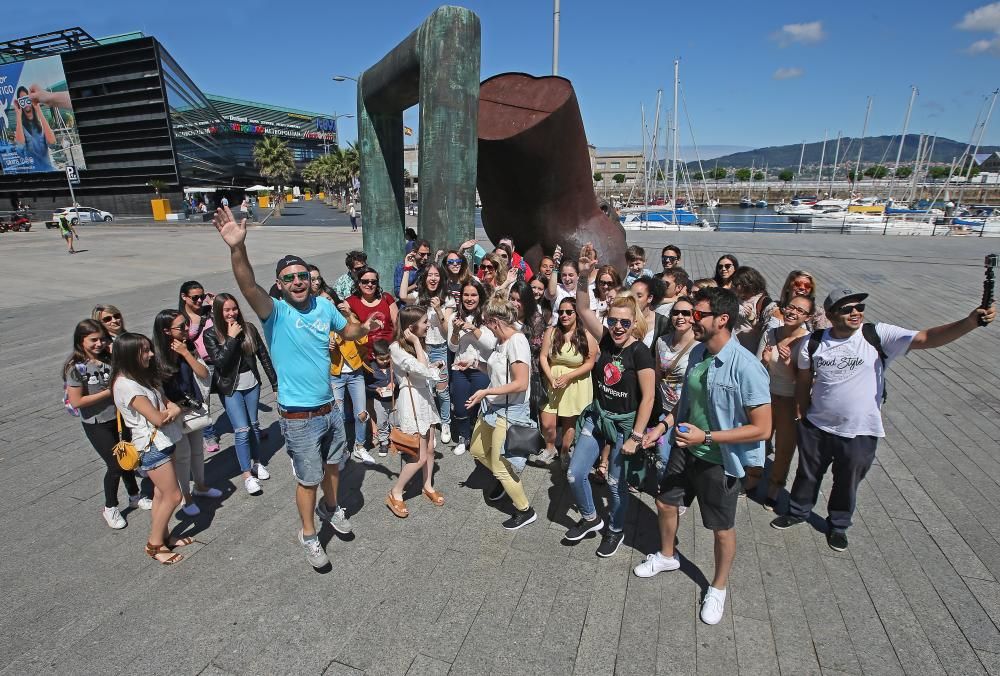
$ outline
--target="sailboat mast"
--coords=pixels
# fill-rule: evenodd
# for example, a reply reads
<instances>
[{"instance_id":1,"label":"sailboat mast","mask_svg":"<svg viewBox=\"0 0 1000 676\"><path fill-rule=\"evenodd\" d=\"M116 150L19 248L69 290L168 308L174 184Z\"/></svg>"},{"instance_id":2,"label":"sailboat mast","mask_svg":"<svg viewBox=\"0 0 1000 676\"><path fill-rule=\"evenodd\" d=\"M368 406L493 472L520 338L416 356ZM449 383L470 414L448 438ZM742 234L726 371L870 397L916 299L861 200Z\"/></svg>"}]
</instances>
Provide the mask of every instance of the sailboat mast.
<instances>
[{"instance_id":1,"label":"sailboat mast","mask_svg":"<svg viewBox=\"0 0 1000 676\"><path fill-rule=\"evenodd\" d=\"M800 159L798 165L797 173L793 176L792 187L793 199L795 195L795 182L801 173L804 156L805 140L802 141L800 152Z\"/></svg>"},{"instance_id":2,"label":"sailboat mast","mask_svg":"<svg viewBox=\"0 0 1000 676\"><path fill-rule=\"evenodd\" d=\"M972 154L969 159L968 168L965 172L966 177L966 181L960 184L959 191L958 204L961 204L965 185L971 177L971 173L972 165L978 152L985 132L990 120L1000 89L996 89L993 93L992 99L985 119L983 123ZM960 173L964 168L960 167Z\"/></svg>"},{"instance_id":3,"label":"sailboat mast","mask_svg":"<svg viewBox=\"0 0 1000 676\"><path fill-rule=\"evenodd\" d=\"M911 84L911 94L905 116L894 168L893 175L889 186L887 198L891 200L894 186L901 159L901 156L907 133L908 125L915 98L918 93L917 87Z\"/></svg>"},{"instance_id":4,"label":"sailboat mast","mask_svg":"<svg viewBox=\"0 0 1000 676\"><path fill-rule=\"evenodd\" d=\"M861 180L861 162L864 138L865 138L869 121L872 104L872 98L870 95L867 99L866 111L861 138L859 141L858 157L855 169L855 177L854 186L857 191Z\"/></svg>"},{"instance_id":5,"label":"sailboat mast","mask_svg":"<svg viewBox=\"0 0 1000 676\"><path fill-rule=\"evenodd\" d=\"M842 130L838 130L834 157L830 181L830 187L829 196L832 197L834 190L834 184L839 158L839 153L841 141ZM817 194L820 189L819 183L817 186Z\"/></svg>"},{"instance_id":6,"label":"sailboat mast","mask_svg":"<svg viewBox=\"0 0 1000 676\"><path fill-rule=\"evenodd\" d=\"M673 136L672 165L671 205L672 211L672 222L676 223L677 219L677 173L678 151L678 99L679 77L679 59L674 59L674 66L673 113Z\"/></svg>"},{"instance_id":7,"label":"sailboat mast","mask_svg":"<svg viewBox=\"0 0 1000 676\"><path fill-rule=\"evenodd\" d=\"M827 137L828 131L826 128L824 131L824 138L822 146L821 155L821 159L819 168L819 172L817 180L817 192L822 180L823 169L825 158L825 150L827 142Z\"/></svg>"},{"instance_id":8,"label":"sailboat mast","mask_svg":"<svg viewBox=\"0 0 1000 676\"><path fill-rule=\"evenodd\" d=\"M926 135L920 134L915 158L910 190L906 197L911 200L917 200L917 189L923 156L924 147L926 142Z\"/></svg>"}]
</instances>

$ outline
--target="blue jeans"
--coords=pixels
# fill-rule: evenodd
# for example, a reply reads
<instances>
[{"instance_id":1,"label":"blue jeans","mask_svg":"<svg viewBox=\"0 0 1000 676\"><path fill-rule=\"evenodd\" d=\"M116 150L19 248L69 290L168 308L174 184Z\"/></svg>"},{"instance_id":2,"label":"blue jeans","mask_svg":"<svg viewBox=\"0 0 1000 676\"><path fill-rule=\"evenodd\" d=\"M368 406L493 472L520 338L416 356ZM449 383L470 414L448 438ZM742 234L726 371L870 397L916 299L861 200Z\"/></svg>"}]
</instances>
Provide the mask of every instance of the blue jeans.
<instances>
[{"instance_id":1,"label":"blue jeans","mask_svg":"<svg viewBox=\"0 0 1000 676\"><path fill-rule=\"evenodd\" d=\"M235 452L242 472L250 472L252 465L253 448L258 442L258 407L260 391L259 384L248 390L236 391L230 396L222 396L224 407L233 427Z\"/></svg>"},{"instance_id":2,"label":"blue jeans","mask_svg":"<svg viewBox=\"0 0 1000 676\"><path fill-rule=\"evenodd\" d=\"M451 422L451 400L449 386L449 375L450 369L448 363L448 350L446 342L439 345L428 345L427 349L428 358L431 363L438 362L443 362L445 366L442 377L439 379L439 383L444 383L444 388L438 387L434 388L435 401L437 402L439 414L442 422L442 429Z\"/></svg>"},{"instance_id":3,"label":"blue jeans","mask_svg":"<svg viewBox=\"0 0 1000 676\"><path fill-rule=\"evenodd\" d=\"M575 441L575 447L567 474L567 478L577 505L583 518L590 520L596 517L597 513L588 476L605 443L611 443L607 481L610 499L609 529L616 532L623 530L629 495L627 487L622 480L623 470L623 459L621 448L624 442L624 436L619 432L614 440L606 440L595 427L594 419L590 417L585 420L580 434Z\"/></svg>"},{"instance_id":4,"label":"blue jeans","mask_svg":"<svg viewBox=\"0 0 1000 676\"><path fill-rule=\"evenodd\" d=\"M456 370L451 371L450 384L450 397L454 405L454 416L455 430L457 437L461 437L467 444L471 440L472 428L472 423L478 416L480 408L478 403L470 409L466 408L465 403L472 394L478 390L489 387L489 377L479 369Z\"/></svg>"},{"instance_id":5,"label":"blue jeans","mask_svg":"<svg viewBox=\"0 0 1000 676\"><path fill-rule=\"evenodd\" d=\"M326 465L340 465L346 458L346 438L341 413L334 408L325 415L299 419L279 418L279 422L286 444L286 450L292 461L293 473L298 483L307 487L316 486L321 483L326 471Z\"/></svg>"},{"instance_id":6,"label":"blue jeans","mask_svg":"<svg viewBox=\"0 0 1000 676\"><path fill-rule=\"evenodd\" d=\"M358 419L358 415L366 409L366 396L364 375L363 371L358 370L331 377L330 380L335 404L340 410L345 429L348 417L346 403L344 399L345 389L350 396L353 413L353 425L356 444L364 444L366 435L366 425L361 423Z\"/></svg>"}]
</instances>

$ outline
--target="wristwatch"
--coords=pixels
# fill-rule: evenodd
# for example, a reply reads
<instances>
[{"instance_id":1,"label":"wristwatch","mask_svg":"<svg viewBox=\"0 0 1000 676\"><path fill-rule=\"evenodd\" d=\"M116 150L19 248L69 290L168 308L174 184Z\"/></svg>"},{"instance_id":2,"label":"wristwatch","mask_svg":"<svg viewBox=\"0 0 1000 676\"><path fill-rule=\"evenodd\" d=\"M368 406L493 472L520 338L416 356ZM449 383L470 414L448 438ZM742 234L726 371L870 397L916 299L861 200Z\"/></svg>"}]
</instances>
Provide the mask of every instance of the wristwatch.
<instances>
[{"instance_id":1,"label":"wristwatch","mask_svg":"<svg viewBox=\"0 0 1000 676\"><path fill-rule=\"evenodd\" d=\"M707 445L711 445L713 443L712 436L712 432L710 431L705 431L705 439L704 443Z\"/></svg>"}]
</instances>

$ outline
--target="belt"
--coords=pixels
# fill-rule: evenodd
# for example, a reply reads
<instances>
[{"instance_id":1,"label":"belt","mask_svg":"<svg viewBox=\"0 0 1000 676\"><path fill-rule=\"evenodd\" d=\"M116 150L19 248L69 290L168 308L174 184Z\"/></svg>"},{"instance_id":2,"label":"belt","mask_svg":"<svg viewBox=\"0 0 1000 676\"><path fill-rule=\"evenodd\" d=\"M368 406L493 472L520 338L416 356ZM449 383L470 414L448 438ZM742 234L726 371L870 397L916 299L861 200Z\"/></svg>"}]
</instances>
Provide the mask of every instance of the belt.
<instances>
[{"instance_id":1,"label":"belt","mask_svg":"<svg viewBox=\"0 0 1000 676\"><path fill-rule=\"evenodd\" d=\"M307 419L326 415L332 411L332 404L328 403L316 409L307 411L286 411L280 408L278 410L280 417L287 419Z\"/></svg>"}]
</instances>

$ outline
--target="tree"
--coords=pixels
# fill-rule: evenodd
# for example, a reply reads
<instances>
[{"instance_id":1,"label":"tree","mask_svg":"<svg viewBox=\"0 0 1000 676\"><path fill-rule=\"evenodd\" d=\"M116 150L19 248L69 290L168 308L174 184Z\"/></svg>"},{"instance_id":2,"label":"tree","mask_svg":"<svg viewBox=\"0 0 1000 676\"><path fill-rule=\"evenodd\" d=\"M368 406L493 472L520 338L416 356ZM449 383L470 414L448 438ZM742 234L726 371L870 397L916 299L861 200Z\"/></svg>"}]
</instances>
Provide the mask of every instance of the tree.
<instances>
[{"instance_id":1,"label":"tree","mask_svg":"<svg viewBox=\"0 0 1000 676\"><path fill-rule=\"evenodd\" d=\"M794 173L789 169L785 169L780 172L778 176L779 180L783 181L783 182L787 183L792 181L794 177Z\"/></svg>"},{"instance_id":2,"label":"tree","mask_svg":"<svg viewBox=\"0 0 1000 676\"><path fill-rule=\"evenodd\" d=\"M625 175L621 173L617 173L613 175L612 180L616 183L620 185L624 183L626 179Z\"/></svg>"},{"instance_id":3,"label":"tree","mask_svg":"<svg viewBox=\"0 0 1000 676\"><path fill-rule=\"evenodd\" d=\"M704 179L704 175L700 172L696 172L696 173L692 175L692 179L698 181L700 181Z\"/></svg>"},{"instance_id":4,"label":"tree","mask_svg":"<svg viewBox=\"0 0 1000 676\"><path fill-rule=\"evenodd\" d=\"M726 168L722 167L717 167L709 174L711 178L713 178L716 180L721 180L726 178L728 172Z\"/></svg>"},{"instance_id":5,"label":"tree","mask_svg":"<svg viewBox=\"0 0 1000 676\"><path fill-rule=\"evenodd\" d=\"M169 186L168 182L162 179L151 179L148 183L149 187L153 189L155 193L158 198L162 195L163 191Z\"/></svg>"},{"instance_id":6,"label":"tree","mask_svg":"<svg viewBox=\"0 0 1000 676\"><path fill-rule=\"evenodd\" d=\"M596 172L593 174L593 178L595 182L600 183L603 181L603 174L600 172Z\"/></svg>"},{"instance_id":7,"label":"tree","mask_svg":"<svg viewBox=\"0 0 1000 676\"><path fill-rule=\"evenodd\" d=\"M262 175L267 179L276 181L279 195L283 194L282 185L294 175L295 169L293 154L284 140L274 136L266 136L255 144L253 151L253 156L255 164Z\"/></svg>"},{"instance_id":8,"label":"tree","mask_svg":"<svg viewBox=\"0 0 1000 676\"><path fill-rule=\"evenodd\" d=\"M856 180L856 173L854 169L849 169L847 173L847 178L850 183L854 183Z\"/></svg>"},{"instance_id":9,"label":"tree","mask_svg":"<svg viewBox=\"0 0 1000 676\"><path fill-rule=\"evenodd\" d=\"M885 177L888 173L888 169L882 165L873 165L864 170L863 175L877 180Z\"/></svg>"},{"instance_id":10,"label":"tree","mask_svg":"<svg viewBox=\"0 0 1000 676\"><path fill-rule=\"evenodd\" d=\"M735 171L735 178L739 181L749 181L751 177L752 173L749 168L740 168Z\"/></svg>"},{"instance_id":11,"label":"tree","mask_svg":"<svg viewBox=\"0 0 1000 676\"><path fill-rule=\"evenodd\" d=\"M902 166L895 172L895 178L905 179L909 177L914 173L912 167Z\"/></svg>"},{"instance_id":12,"label":"tree","mask_svg":"<svg viewBox=\"0 0 1000 676\"><path fill-rule=\"evenodd\" d=\"M764 172L759 170L754 173L753 178L756 181L761 181L765 180L766 177Z\"/></svg>"},{"instance_id":13,"label":"tree","mask_svg":"<svg viewBox=\"0 0 1000 676\"><path fill-rule=\"evenodd\" d=\"M950 167L946 166L941 165L937 166L933 166L928 169L928 176L933 179L940 179L948 177L950 173Z\"/></svg>"}]
</instances>

